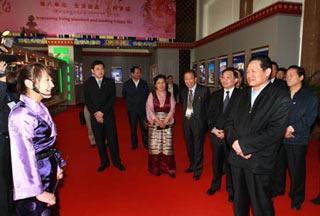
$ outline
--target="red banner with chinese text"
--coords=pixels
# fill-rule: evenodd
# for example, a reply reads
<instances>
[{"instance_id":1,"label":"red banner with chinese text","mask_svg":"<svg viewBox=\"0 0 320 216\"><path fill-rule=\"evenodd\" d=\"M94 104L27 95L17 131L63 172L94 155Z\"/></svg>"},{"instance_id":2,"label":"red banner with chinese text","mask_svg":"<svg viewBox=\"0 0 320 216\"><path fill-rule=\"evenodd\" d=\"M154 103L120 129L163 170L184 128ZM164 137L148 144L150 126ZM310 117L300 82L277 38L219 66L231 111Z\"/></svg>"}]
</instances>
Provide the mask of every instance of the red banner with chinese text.
<instances>
[{"instance_id":1,"label":"red banner with chinese text","mask_svg":"<svg viewBox=\"0 0 320 216\"><path fill-rule=\"evenodd\" d=\"M66 34L97 35L106 35L130 37L176 38L176 0L0 0L0 31L9 30L13 32L36 33L49 35Z\"/></svg>"}]
</instances>

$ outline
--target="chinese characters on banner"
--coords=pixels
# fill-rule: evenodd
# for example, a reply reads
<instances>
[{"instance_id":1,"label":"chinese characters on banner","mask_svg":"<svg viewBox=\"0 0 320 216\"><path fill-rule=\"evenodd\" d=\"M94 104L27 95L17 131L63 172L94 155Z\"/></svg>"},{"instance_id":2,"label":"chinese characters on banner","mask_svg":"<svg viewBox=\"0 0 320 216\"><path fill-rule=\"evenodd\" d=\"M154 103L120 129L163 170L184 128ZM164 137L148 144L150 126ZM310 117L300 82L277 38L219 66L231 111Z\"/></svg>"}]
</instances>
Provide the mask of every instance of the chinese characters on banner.
<instances>
[{"instance_id":1,"label":"chinese characters on banner","mask_svg":"<svg viewBox=\"0 0 320 216\"><path fill-rule=\"evenodd\" d=\"M99 35L107 35L129 37L134 37L171 38L175 38L176 14L176 0L23 0L7 0L0 6L0 31L9 30L13 32L22 32L27 34L34 33L43 34L51 36L61 34Z\"/></svg>"}]
</instances>

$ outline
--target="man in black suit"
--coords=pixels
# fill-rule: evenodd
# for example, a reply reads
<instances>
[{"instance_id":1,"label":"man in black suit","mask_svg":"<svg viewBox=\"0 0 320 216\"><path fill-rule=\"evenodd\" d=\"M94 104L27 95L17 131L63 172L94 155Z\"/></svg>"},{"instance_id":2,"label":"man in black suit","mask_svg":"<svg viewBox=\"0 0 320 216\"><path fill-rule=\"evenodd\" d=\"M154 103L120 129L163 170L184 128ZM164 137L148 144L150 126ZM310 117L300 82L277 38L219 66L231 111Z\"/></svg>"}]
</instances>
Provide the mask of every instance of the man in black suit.
<instances>
[{"instance_id":1,"label":"man in black suit","mask_svg":"<svg viewBox=\"0 0 320 216\"><path fill-rule=\"evenodd\" d=\"M145 128L146 110L146 103L148 96L149 92L149 88L147 82L141 78L141 67L135 66L130 69L131 74L131 78L124 83L122 91L122 94L126 101L128 112L129 121L131 130L131 145L132 149L136 149L138 146L137 130L138 120L140 124L141 136L142 134L144 148L147 149L148 147L148 140L147 129Z\"/></svg>"},{"instance_id":2,"label":"man in black suit","mask_svg":"<svg viewBox=\"0 0 320 216\"><path fill-rule=\"evenodd\" d=\"M286 83L283 79L279 79L278 80L277 75L279 68L278 64L276 62L272 61L272 67L271 78L270 80L273 85L279 88L286 90L288 90L288 88Z\"/></svg>"},{"instance_id":3,"label":"man in black suit","mask_svg":"<svg viewBox=\"0 0 320 216\"><path fill-rule=\"evenodd\" d=\"M115 98L115 84L114 80L105 77L104 66L104 62L95 60L92 64L91 67L92 74L94 75L87 80L84 85L85 105L86 105L91 115L91 122L94 135L98 149L99 154L100 158L100 165L97 172L101 172L105 170L105 168L110 166L110 162L108 156L106 148L108 145L113 165L121 171L125 171L125 167L122 164L120 159L117 132L115 118L114 108ZM107 138L107 145L106 147L105 140Z\"/></svg>"},{"instance_id":4,"label":"man in black suit","mask_svg":"<svg viewBox=\"0 0 320 216\"><path fill-rule=\"evenodd\" d=\"M189 162L189 167L184 171L187 173L193 173L193 180L199 180L202 173L203 165L203 147L204 139L207 128L207 114L206 116L208 105L209 93L209 89L197 83L197 79L196 74L193 70L189 70L184 73L184 79L186 86L181 92L182 99L183 105L183 124L185 141L186 143Z\"/></svg>"},{"instance_id":5,"label":"man in black suit","mask_svg":"<svg viewBox=\"0 0 320 216\"><path fill-rule=\"evenodd\" d=\"M166 87L168 92L169 92L174 95L174 98L176 102L177 102L179 90L178 85L174 83L173 78L173 76L172 75L168 75L167 78L167 85Z\"/></svg>"},{"instance_id":6,"label":"man in black suit","mask_svg":"<svg viewBox=\"0 0 320 216\"><path fill-rule=\"evenodd\" d=\"M220 82L223 88L213 93L210 99L209 107L208 112L208 123L211 134L210 133L212 148L212 157L213 177L211 185L207 192L208 195L212 195L221 188L221 180L224 172L223 169L225 166L226 176L226 182L227 190L229 194L229 200L232 201L233 199L233 194L232 181L230 173L230 166L227 162L228 155L230 150L225 141L224 126L231 109L235 103L237 99L239 99L240 90L234 87L238 81L238 74L235 69L231 67L224 70L220 78Z\"/></svg>"},{"instance_id":7,"label":"man in black suit","mask_svg":"<svg viewBox=\"0 0 320 216\"><path fill-rule=\"evenodd\" d=\"M229 156L229 161L231 165L231 170L234 193L234 214L238 216L248 216L250 205L252 206L254 215L262 215L267 216L275 214L271 195L271 178L276 159L276 155L288 121L288 117L290 102L290 98L286 91L281 90L270 83L269 79L271 72L271 60L266 56L258 56L250 59L247 70L247 80L250 87L242 92L237 103L233 106L225 126L227 141L231 148Z\"/></svg>"}]
</instances>

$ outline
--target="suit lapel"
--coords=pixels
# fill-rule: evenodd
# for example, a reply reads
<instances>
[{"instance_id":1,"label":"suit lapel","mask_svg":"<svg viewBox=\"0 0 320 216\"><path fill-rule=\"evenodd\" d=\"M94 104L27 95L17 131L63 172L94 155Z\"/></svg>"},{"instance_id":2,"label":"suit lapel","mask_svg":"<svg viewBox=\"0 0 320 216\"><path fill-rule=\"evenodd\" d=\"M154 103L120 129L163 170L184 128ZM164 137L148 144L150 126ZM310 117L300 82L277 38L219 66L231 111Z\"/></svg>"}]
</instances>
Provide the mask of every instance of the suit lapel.
<instances>
[{"instance_id":1,"label":"suit lapel","mask_svg":"<svg viewBox=\"0 0 320 216\"><path fill-rule=\"evenodd\" d=\"M224 91L222 88L218 96L218 109L219 109L222 114L223 112L223 101Z\"/></svg>"},{"instance_id":2,"label":"suit lapel","mask_svg":"<svg viewBox=\"0 0 320 216\"><path fill-rule=\"evenodd\" d=\"M193 100L193 108L195 108L195 101L199 99L198 98L200 93L199 90L200 92L199 85L198 83L195 89Z\"/></svg>"}]
</instances>

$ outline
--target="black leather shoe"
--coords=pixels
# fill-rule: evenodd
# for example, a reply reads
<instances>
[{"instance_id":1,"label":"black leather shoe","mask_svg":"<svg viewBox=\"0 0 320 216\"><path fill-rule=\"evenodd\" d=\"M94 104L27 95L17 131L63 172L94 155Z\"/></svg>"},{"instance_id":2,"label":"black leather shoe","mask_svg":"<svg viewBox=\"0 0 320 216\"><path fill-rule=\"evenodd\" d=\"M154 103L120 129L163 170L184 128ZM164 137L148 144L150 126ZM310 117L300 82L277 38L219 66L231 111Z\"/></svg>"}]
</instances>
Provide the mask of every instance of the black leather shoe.
<instances>
[{"instance_id":1,"label":"black leather shoe","mask_svg":"<svg viewBox=\"0 0 320 216\"><path fill-rule=\"evenodd\" d=\"M301 204L295 204L291 206L292 209L296 211L300 210L301 208Z\"/></svg>"},{"instance_id":2,"label":"black leather shoe","mask_svg":"<svg viewBox=\"0 0 320 216\"><path fill-rule=\"evenodd\" d=\"M293 208L292 209L296 211L299 211L301 207L301 205L295 205L291 207Z\"/></svg>"},{"instance_id":3,"label":"black leather shoe","mask_svg":"<svg viewBox=\"0 0 320 216\"><path fill-rule=\"evenodd\" d=\"M320 193L317 197L311 200L310 200L313 204L320 205Z\"/></svg>"},{"instance_id":4,"label":"black leather shoe","mask_svg":"<svg viewBox=\"0 0 320 216\"><path fill-rule=\"evenodd\" d=\"M286 193L283 191L279 192L274 192L272 193L272 197L281 196L279 195L283 195Z\"/></svg>"},{"instance_id":5,"label":"black leather shoe","mask_svg":"<svg viewBox=\"0 0 320 216\"><path fill-rule=\"evenodd\" d=\"M115 165L116 168L121 171L125 171L125 167L121 164L117 165Z\"/></svg>"},{"instance_id":6,"label":"black leather shoe","mask_svg":"<svg viewBox=\"0 0 320 216\"><path fill-rule=\"evenodd\" d=\"M176 176L176 174L174 173L169 173L169 175L171 178L175 178Z\"/></svg>"},{"instance_id":7,"label":"black leather shoe","mask_svg":"<svg viewBox=\"0 0 320 216\"><path fill-rule=\"evenodd\" d=\"M131 149L134 150L138 148L138 146L132 146Z\"/></svg>"},{"instance_id":8,"label":"black leather shoe","mask_svg":"<svg viewBox=\"0 0 320 216\"><path fill-rule=\"evenodd\" d=\"M229 194L228 196L228 200L229 202L233 202L234 201L234 197L233 196Z\"/></svg>"},{"instance_id":9,"label":"black leather shoe","mask_svg":"<svg viewBox=\"0 0 320 216\"><path fill-rule=\"evenodd\" d=\"M207 195L211 196L215 194L218 190L220 190L220 188L218 189L213 189L211 188L207 190Z\"/></svg>"},{"instance_id":10,"label":"black leather shoe","mask_svg":"<svg viewBox=\"0 0 320 216\"><path fill-rule=\"evenodd\" d=\"M193 172L193 168L192 167L188 167L187 170L186 168L184 172L187 173L192 173Z\"/></svg>"},{"instance_id":11,"label":"black leather shoe","mask_svg":"<svg viewBox=\"0 0 320 216\"><path fill-rule=\"evenodd\" d=\"M200 179L200 175L194 175L193 178L194 181L198 181Z\"/></svg>"},{"instance_id":12,"label":"black leather shoe","mask_svg":"<svg viewBox=\"0 0 320 216\"><path fill-rule=\"evenodd\" d=\"M104 171L105 170L107 166L105 165L101 165L99 166L97 171L100 172Z\"/></svg>"}]
</instances>

